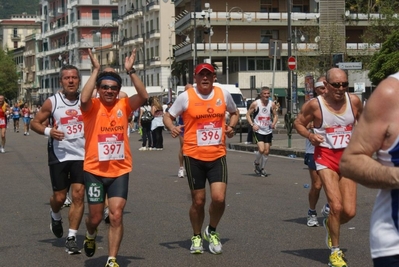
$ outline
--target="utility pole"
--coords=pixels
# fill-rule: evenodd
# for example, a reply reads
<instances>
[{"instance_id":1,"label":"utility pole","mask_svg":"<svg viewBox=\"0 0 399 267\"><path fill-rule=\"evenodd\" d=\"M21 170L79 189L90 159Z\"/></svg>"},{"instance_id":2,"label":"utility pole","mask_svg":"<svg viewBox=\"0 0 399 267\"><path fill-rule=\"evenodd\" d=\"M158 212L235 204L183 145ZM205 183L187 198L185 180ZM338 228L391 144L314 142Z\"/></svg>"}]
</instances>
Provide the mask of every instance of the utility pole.
<instances>
[{"instance_id":1,"label":"utility pole","mask_svg":"<svg viewBox=\"0 0 399 267\"><path fill-rule=\"evenodd\" d=\"M293 126L292 117L292 94L291 90L292 90L291 84L292 72L291 70L288 70L288 74L287 99L287 112L285 115L285 125L287 130L288 140L288 147L291 148L292 126ZM290 58L292 53L291 48L292 42L291 38L292 33L291 24L291 0L287 0L287 8L288 32L287 37L288 37L287 41L288 45L288 58Z\"/></svg>"}]
</instances>

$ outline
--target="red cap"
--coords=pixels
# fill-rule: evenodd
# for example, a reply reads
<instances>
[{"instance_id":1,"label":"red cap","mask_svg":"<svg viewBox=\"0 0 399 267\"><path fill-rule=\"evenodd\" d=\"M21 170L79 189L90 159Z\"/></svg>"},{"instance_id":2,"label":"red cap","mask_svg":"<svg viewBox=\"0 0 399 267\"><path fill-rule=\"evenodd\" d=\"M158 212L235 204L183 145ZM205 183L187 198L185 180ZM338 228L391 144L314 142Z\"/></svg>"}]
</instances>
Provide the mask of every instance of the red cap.
<instances>
[{"instance_id":1,"label":"red cap","mask_svg":"<svg viewBox=\"0 0 399 267\"><path fill-rule=\"evenodd\" d=\"M215 71L212 65L208 63L202 63L198 65L197 66L195 69L195 75L199 73L200 72L205 69L211 71L209 72L215 73Z\"/></svg>"}]
</instances>

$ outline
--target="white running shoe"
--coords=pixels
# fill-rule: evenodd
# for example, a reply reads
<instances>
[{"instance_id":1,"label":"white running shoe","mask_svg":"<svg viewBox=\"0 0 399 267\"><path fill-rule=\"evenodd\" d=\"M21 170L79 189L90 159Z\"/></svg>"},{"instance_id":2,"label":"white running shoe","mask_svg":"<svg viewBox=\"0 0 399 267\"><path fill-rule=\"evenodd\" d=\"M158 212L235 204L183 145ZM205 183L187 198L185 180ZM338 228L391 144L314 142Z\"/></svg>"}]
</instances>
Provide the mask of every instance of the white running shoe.
<instances>
[{"instance_id":1,"label":"white running shoe","mask_svg":"<svg viewBox=\"0 0 399 267\"><path fill-rule=\"evenodd\" d=\"M185 174L184 176L184 168L182 167L180 167L178 171L178 178L184 178Z\"/></svg>"},{"instance_id":2,"label":"white running shoe","mask_svg":"<svg viewBox=\"0 0 399 267\"><path fill-rule=\"evenodd\" d=\"M317 214L310 214L308 211L307 220L307 226L312 227L318 227L319 225L318 219L317 218Z\"/></svg>"},{"instance_id":3,"label":"white running shoe","mask_svg":"<svg viewBox=\"0 0 399 267\"><path fill-rule=\"evenodd\" d=\"M0 149L0 153L5 153L5 150L2 146Z\"/></svg>"},{"instance_id":4,"label":"white running shoe","mask_svg":"<svg viewBox=\"0 0 399 267\"><path fill-rule=\"evenodd\" d=\"M143 147L139 148L139 151L146 151L147 149L147 147Z\"/></svg>"},{"instance_id":5,"label":"white running shoe","mask_svg":"<svg viewBox=\"0 0 399 267\"><path fill-rule=\"evenodd\" d=\"M322 215L326 218L329 216L330 208L328 203L326 203L321 210Z\"/></svg>"},{"instance_id":6,"label":"white running shoe","mask_svg":"<svg viewBox=\"0 0 399 267\"><path fill-rule=\"evenodd\" d=\"M209 233L209 227L208 225L203 233L203 238L207 241L209 242L209 249L211 253L216 254L221 254L222 252L222 245L220 241L219 234L219 233L211 231L213 232Z\"/></svg>"}]
</instances>

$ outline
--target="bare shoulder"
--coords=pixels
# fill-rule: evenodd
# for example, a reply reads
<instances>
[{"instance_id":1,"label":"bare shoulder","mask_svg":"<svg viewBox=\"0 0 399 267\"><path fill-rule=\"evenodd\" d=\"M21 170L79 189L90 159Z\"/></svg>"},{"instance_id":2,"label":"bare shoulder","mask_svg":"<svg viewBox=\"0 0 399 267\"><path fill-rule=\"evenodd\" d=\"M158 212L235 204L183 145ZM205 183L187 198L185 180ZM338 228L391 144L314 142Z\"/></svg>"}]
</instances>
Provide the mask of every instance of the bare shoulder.
<instances>
[{"instance_id":1,"label":"bare shoulder","mask_svg":"<svg viewBox=\"0 0 399 267\"><path fill-rule=\"evenodd\" d=\"M302 107L301 112L313 112L313 111L318 109L319 108L319 104L317 99L315 98L313 98L304 103Z\"/></svg>"},{"instance_id":2,"label":"bare shoulder","mask_svg":"<svg viewBox=\"0 0 399 267\"><path fill-rule=\"evenodd\" d=\"M119 92L119 96L120 100L122 98L128 98L128 97L127 93L126 93L122 91Z\"/></svg>"}]
</instances>

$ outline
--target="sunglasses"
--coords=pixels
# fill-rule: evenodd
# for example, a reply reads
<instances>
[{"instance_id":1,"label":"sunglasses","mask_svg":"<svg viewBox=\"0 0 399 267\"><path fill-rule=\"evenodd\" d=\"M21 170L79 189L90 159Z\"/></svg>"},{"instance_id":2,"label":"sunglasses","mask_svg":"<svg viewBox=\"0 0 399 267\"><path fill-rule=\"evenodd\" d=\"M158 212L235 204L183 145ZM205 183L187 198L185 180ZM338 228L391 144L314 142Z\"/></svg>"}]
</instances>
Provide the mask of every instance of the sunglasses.
<instances>
[{"instance_id":1,"label":"sunglasses","mask_svg":"<svg viewBox=\"0 0 399 267\"><path fill-rule=\"evenodd\" d=\"M338 89L339 88L342 86L344 88L348 87L349 83L348 82L336 83L330 83L328 82L331 86Z\"/></svg>"},{"instance_id":2,"label":"sunglasses","mask_svg":"<svg viewBox=\"0 0 399 267\"><path fill-rule=\"evenodd\" d=\"M101 85L100 88L104 90L112 89L110 90L115 91L116 91L120 89L120 87L118 86Z\"/></svg>"}]
</instances>

